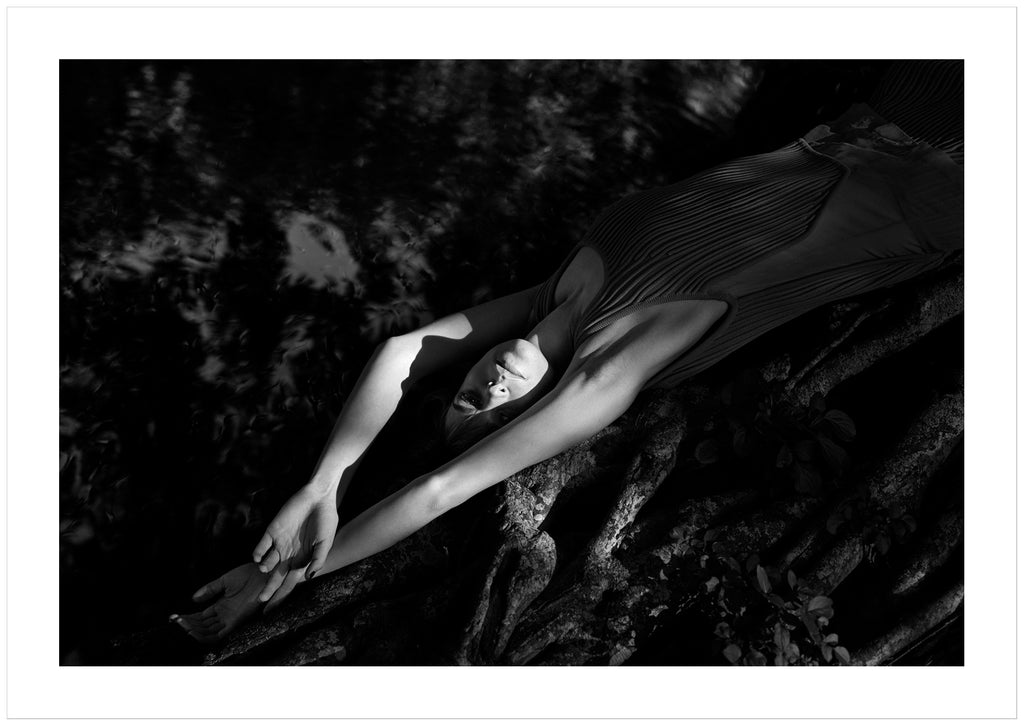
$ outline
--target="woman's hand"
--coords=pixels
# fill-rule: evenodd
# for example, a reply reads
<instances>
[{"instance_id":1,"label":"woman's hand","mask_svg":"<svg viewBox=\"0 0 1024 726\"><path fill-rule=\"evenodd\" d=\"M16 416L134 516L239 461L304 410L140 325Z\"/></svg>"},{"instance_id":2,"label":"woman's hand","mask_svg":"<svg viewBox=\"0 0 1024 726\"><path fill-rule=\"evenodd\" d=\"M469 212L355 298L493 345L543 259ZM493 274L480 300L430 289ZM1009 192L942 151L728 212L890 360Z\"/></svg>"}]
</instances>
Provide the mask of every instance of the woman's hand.
<instances>
[{"instance_id":1,"label":"woman's hand","mask_svg":"<svg viewBox=\"0 0 1024 726\"><path fill-rule=\"evenodd\" d=\"M259 571L255 564L247 563L231 570L200 588L191 598L197 603L214 602L201 611L183 616L173 615L169 619L183 628L196 640L206 643L216 642L231 632L242 622L257 612L262 605L259 596L270 576ZM266 606L265 612L269 612L278 606L302 580L302 570L296 570L286 576Z\"/></svg>"},{"instance_id":2,"label":"woman's hand","mask_svg":"<svg viewBox=\"0 0 1024 726\"><path fill-rule=\"evenodd\" d=\"M272 520L253 552L253 558L261 573L271 573L259 597L260 601L268 601L286 578L297 572L306 579L310 579L322 568L337 531L338 519L334 492L321 494L305 487L291 497Z\"/></svg>"}]
</instances>

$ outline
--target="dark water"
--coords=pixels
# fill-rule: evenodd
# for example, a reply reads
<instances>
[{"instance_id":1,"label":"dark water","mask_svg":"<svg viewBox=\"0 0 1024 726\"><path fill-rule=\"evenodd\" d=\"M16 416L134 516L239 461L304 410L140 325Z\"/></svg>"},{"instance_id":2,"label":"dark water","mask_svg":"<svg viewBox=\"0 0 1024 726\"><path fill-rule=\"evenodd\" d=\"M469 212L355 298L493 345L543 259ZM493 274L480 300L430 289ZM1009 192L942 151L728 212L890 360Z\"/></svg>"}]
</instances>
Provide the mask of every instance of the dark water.
<instances>
[{"instance_id":1,"label":"dark water","mask_svg":"<svg viewBox=\"0 0 1024 726\"><path fill-rule=\"evenodd\" d=\"M536 283L546 277L602 208L630 191L672 182L730 157L774 149L868 95L885 62L541 62L65 62L61 64L60 580L62 662L95 662L111 636L158 625L200 583L244 559L279 503L306 480L345 397L376 343L447 313Z\"/></svg>"}]
</instances>

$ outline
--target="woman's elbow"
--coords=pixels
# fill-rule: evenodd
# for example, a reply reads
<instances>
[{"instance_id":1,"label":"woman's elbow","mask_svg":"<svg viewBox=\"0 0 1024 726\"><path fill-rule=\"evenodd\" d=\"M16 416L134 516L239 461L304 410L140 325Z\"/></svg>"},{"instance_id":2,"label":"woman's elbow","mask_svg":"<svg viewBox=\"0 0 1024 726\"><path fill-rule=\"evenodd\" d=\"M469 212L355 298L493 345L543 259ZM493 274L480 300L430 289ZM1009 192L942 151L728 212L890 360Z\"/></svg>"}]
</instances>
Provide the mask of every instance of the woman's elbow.
<instances>
[{"instance_id":1,"label":"woman's elbow","mask_svg":"<svg viewBox=\"0 0 1024 726\"><path fill-rule=\"evenodd\" d=\"M441 477L434 475L427 475L418 480L415 484L422 507L433 516L438 516L450 510L459 503L453 487Z\"/></svg>"},{"instance_id":2,"label":"woman's elbow","mask_svg":"<svg viewBox=\"0 0 1024 726\"><path fill-rule=\"evenodd\" d=\"M397 355L405 353L413 349L415 344L411 337L406 334L404 335L395 335L386 338L377 345L377 351L380 353L386 353L392 355Z\"/></svg>"},{"instance_id":3,"label":"woman's elbow","mask_svg":"<svg viewBox=\"0 0 1024 726\"><path fill-rule=\"evenodd\" d=\"M566 386L564 394L576 400L591 402L601 402L602 406L613 410L618 414L626 410L636 398L642 386L633 371L619 360L599 360L585 363L575 372Z\"/></svg>"},{"instance_id":4,"label":"woman's elbow","mask_svg":"<svg viewBox=\"0 0 1024 726\"><path fill-rule=\"evenodd\" d=\"M585 361L573 375L572 385L589 394L596 395L633 388L633 377L628 367L624 365L622 361L615 359L602 359L598 360Z\"/></svg>"}]
</instances>

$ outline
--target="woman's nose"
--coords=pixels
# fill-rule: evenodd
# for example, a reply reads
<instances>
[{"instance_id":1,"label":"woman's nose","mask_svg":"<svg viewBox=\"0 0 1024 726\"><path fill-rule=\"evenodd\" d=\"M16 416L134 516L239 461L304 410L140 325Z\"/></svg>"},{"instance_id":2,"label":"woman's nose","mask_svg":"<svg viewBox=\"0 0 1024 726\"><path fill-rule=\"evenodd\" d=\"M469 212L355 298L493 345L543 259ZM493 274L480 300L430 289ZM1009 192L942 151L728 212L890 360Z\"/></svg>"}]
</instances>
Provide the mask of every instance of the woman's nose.
<instances>
[{"instance_id":1,"label":"woman's nose","mask_svg":"<svg viewBox=\"0 0 1024 726\"><path fill-rule=\"evenodd\" d=\"M507 387L502 380L492 381L494 380L488 382L488 389L491 395L496 397L503 398L508 396L508 391Z\"/></svg>"}]
</instances>

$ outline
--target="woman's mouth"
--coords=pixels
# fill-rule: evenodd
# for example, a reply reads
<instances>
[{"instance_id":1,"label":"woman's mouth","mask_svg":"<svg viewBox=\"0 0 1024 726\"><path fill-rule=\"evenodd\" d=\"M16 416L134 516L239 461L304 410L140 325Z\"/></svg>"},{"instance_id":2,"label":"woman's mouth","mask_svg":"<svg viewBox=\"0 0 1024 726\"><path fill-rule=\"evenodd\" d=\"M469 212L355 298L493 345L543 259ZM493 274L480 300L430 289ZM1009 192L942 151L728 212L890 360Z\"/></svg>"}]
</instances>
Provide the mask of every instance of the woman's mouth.
<instances>
[{"instance_id":1,"label":"woman's mouth","mask_svg":"<svg viewBox=\"0 0 1024 726\"><path fill-rule=\"evenodd\" d=\"M496 365L507 373L510 377L522 380L526 380L526 377L508 361L508 358L496 360Z\"/></svg>"}]
</instances>

